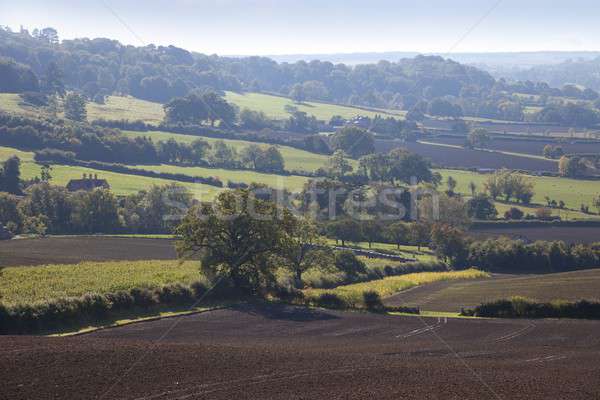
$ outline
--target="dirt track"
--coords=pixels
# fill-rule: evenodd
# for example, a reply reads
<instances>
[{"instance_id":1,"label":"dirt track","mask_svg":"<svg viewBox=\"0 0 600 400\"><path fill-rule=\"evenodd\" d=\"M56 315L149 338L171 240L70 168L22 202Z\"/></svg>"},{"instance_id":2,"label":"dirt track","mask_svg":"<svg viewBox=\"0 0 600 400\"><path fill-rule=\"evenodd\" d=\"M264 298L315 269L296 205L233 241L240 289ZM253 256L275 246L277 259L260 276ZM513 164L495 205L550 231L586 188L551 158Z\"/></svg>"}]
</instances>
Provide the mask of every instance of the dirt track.
<instances>
[{"instance_id":1,"label":"dirt track","mask_svg":"<svg viewBox=\"0 0 600 400\"><path fill-rule=\"evenodd\" d=\"M600 322L574 321L445 320L308 310L279 306L241 306L234 309L221 310L182 318L138 324L73 338L0 337L0 398L190 399L462 399L596 399L600 397Z\"/></svg>"}]
</instances>

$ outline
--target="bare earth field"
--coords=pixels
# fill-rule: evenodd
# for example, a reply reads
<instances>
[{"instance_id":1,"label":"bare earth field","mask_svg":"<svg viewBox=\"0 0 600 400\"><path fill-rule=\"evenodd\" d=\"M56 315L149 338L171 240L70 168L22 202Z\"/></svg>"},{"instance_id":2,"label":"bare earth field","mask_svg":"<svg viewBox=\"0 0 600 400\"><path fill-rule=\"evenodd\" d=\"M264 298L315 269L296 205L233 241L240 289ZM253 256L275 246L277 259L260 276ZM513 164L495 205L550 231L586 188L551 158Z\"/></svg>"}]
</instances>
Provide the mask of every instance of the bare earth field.
<instances>
[{"instance_id":1,"label":"bare earth field","mask_svg":"<svg viewBox=\"0 0 600 400\"><path fill-rule=\"evenodd\" d=\"M501 236L505 236L513 238L527 239L529 241L545 240L550 241L563 241L566 243L594 243L600 241L600 227L572 227L549 226L545 227L523 227L497 228L489 227L473 229L468 232L478 239L493 238Z\"/></svg>"},{"instance_id":2,"label":"bare earth field","mask_svg":"<svg viewBox=\"0 0 600 400\"><path fill-rule=\"evenodd\" d=\"M447 319L390 316L301 309L283 306L246 305L196 315L131 325L72 338L18 337L0 337L0 394L7 399L253 399L518 399L596 399L600 394L600 321L555 321Z\"/></svg>"},{"instance_id":3,"label":"bare earth field","mask_svg":"<svg viewBox=\"0 0 600 400\"><path fill-rule=\"evenodd\" d=\"M434 165L442 165L449 168L469 168L498 169L505 168L529 171L541 171L558 172L558 165L556 161L505 154L479 150L451 147L415 142L408 142L404 143L400 141L390 140L376 140L375 147L378 152L387 152L392 148L403 147L414 153L418 154L431 160Z\"/></svg>"},{"instance_id":4,"label":"bare earth field","mask_svg":"<svg viewBox=\"0 0 600 400\"><path fill-rule=\"evenodd\" d=\"M467 281L442 282L416 287L389 297L384 302L389 305L400 305L441 312L458 312L463 308L472 308L482 303L517 296L522 296L544 302L558 300L575 301L583 299L590 300L600 300L600 268L570 272L541 275L510 275L496 274L490 279Z\"/></svg>"},{"instance_id":5,"label":"bare earth field","mask_svg":"<svg viewBox=\"0 0 600 400\"><path fill-rule=\"evenodd\" d=\"M140 260L168 260L177 258L172 240L163 239L86 236L66 237L52 237L36 239L24 239L5 241L0 241L0 266L27 266L49 264L63 264L78 263L83 261Z\"/></svg>"}]
</instances>

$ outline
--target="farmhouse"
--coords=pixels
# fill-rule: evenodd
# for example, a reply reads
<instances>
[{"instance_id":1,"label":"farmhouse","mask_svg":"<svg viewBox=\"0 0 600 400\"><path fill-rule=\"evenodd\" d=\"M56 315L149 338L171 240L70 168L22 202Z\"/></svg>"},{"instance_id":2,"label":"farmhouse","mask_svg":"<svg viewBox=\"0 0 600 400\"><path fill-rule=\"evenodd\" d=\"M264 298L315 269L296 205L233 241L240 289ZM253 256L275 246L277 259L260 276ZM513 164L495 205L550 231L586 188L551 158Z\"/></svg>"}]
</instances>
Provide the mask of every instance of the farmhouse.
<instances>
[{"instance_id":1,"label":"farmhouse","mask_svg":"<svg viewBox=\"0 0 600 400\"><path fill-rule=\"evenodd\" d=\"M105 179L98 179L97 174L91 175L93 174L88 175L84 173L82 179L76 179L70 180L66 186L69 191L73 192L82 190L89 191L98 188L109 189L110 187L108 183Z\"/></svg>"}]
</instances>

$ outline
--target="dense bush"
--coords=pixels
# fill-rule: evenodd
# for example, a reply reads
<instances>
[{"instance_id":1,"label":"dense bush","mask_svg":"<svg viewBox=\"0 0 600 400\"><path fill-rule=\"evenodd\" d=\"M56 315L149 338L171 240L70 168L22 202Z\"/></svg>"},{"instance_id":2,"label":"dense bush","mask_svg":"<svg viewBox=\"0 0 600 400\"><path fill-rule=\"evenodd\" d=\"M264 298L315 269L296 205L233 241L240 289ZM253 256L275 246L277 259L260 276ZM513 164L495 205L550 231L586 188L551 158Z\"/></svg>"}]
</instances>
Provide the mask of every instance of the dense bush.
<instances>
[{"instance_id":1,"label":"dense bush","mask_svg":"<svg viewBox=\"0 0 600 400\"><path fill-rule=\"evenodd\" d=\"M111 317L111 313L131 310L135 308L146 310L159 305L189 305L206 294L206 287L203 282L197 282L188 287L180 284L172 284L152 289L148 288L134 288L129 291L122 291L104 294L86 294L80 297L62 298L31 304L4 305L0 303L0 334L44 332L68 326L79 326L104 320Z\"/></svg>"},{"instance_id":2,"label":"dense bush","mask_svg":"<svg viewBox=\"0 0 600 400\"><path fill-rule=\"evenodd\" d=\"M470 243L469 251L468 261L469 265L474 265L483 270L493 272L536 272L541 273L566 271L592 267L600 265L600 247L596 245L568 245L563 242L537 242L530 244L526 244L522 241L505 238L499 238Z\"/></svg>"},{"instance_id":3,"label":"dense bush","mask_svg":"<svg viewBox=\"0 0 600 400\"><path fill-rule=\"evenodd\" d=\"M318 296L311 298L307 298L307 302L311 305L324 308L335 309L347 309L351 307L346 301L335 294L329 293L323 293Z\"/></svg>"},{"instance_id":4,"label":"dense bush","mask_svg":"<svg viewBox=\"0 0 600 400\"><path fill-rule=\"evenodd\" d=\"M600 319L600 302L582 300L574 302L554 301L555 302L542 303L532 300L520 297L513 297L512 299L504 300L499 300L479 305L475 309L463 311L463 315L469 315L481 317L500 318L566 318L589 319Z\"/></svg>"}]
</instances>

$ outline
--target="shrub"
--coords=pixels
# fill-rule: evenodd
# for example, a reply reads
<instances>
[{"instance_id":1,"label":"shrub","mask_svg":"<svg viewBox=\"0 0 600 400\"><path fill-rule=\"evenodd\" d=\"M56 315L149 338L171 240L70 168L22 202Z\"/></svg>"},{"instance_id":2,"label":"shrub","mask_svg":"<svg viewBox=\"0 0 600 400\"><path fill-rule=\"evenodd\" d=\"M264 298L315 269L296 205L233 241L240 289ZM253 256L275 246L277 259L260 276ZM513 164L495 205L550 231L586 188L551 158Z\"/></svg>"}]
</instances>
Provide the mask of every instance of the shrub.
<instances>
[{"instance_id":1,"label":"shrub","mask_svg":"<svg viewBox=\"0 0 600 400\"><path fill-rule=\"evenodd\" d=\"M375 291L364 291L363 294L363 298L364 304L366 309L373 312L381 312L385 310L385 307L383 303L379 294Z\"/></svg>"},{"instance_id":2,"label":"shrub","mask_svg":"<svg viewBox=\"0 0 600 400\"><path fill-rule=\"evenodd\" d=\"M514 297L510 299L504 299L481 304L472 310L463 310L462 314L481 317L512 318L566 318L589 319L600 319L600 302L592 302L584 300L573 302L557 301L546 303L542 303L522 297Z\"/></svg>"},{"instance_id":3,"label":"shrub","mask_svg":"<svg viewBox=\"0 0 600 400\"><path fill-rule=\"evenodd\" d=\"M164 286L155 290L156 296L158 299L159 303L170 304L178 304L178 305L191 303L194 298L192 290L188 287L184 286L180 284L173 284Z\"/></svg>"},{"instance_id":4,"label":"shrub","mask_svg":"<svg viewBox=\"0 0 600 400\"><path fill-rule=\"evenodd\" d=\"M337 309L346 309L350 307L347 302L337 295L332 293L321 293L318 297L310 299L310 303L316 306L324 308Z\"/></svg>"},{"instance_id":5,"label":"shrub","mask_svg":"<svg viewBox=\"0 0 600 400\"><path fill-rule=\"evenodd\" d=\"M148 308L156 304L158 300L154 297L154 293L150 290L146 288L132 288L130 293L134 301L134 305L140 307L144 308Z\"/></svg>"}]
</instances>

